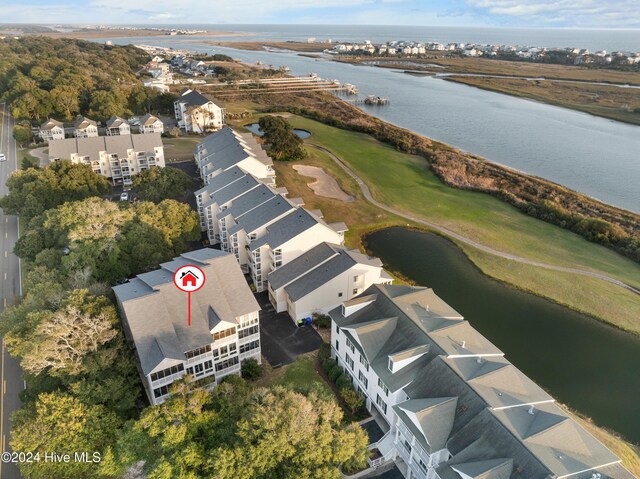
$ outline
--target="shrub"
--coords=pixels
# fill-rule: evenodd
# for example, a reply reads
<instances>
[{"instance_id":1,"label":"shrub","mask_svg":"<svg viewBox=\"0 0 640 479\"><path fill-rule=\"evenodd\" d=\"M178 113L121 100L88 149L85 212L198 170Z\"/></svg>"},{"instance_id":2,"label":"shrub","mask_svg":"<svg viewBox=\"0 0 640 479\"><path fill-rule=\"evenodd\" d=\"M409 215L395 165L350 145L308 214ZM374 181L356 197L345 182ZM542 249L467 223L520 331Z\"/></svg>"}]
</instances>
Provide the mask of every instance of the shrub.
<instances>
[{"instance_id":1,"label":"shrub","mask_svg":"<svg viewBox=\"0 0 640 479\"><path fill-rule=\"evenodd\" d=\"M331 319L328 315L316 313L315 312L312 316L312 321L316 324L318 328L330 328L331 326Z\"/></svg>"},{"instance_id":2,"label":"shrub","mask_svg":"<svg viewBox=\"0 0 640 479\"><path fill-rule=\"evenodd\" d=\"M354 414L360 410L364 405L364 400L363 396L351 387L340 388L340 395L345 404L351 413Z\"/></svg>"},{"instance_id":3,"label":"shrub","mask_svg":"<svg viewBox=\"0 0 640 479\"><path fill-rule=\"evenodd\" d=\"M249 358L242 362L241 371L241 375L244 379L251 380L255 380L262 376L263 370L262 365L258 364L257 360L253 358Z\"/></svg>"},{"instance_id":4,"label":"shrub","mask_svg":"<svg viewBox=\"0 0 640 479\"><path fill-rule=\"evenodd\" d=\"M328 375L333 366L333 365L337 363L332 359L328 358L322 361L322 367L325 373Z\"/></svg>"},{"instance_id":5,"label":"shrub","mask_svg":"<svg viewBox=\"0 0 640 479\"><path fill-rule=\"evenodd\" d=\"M336 363L335 364L335 365L331 367L331 368L327 374L330 379L335 382L337 381L339 377L343 374L342 368Z\"/></svg>"},{"instance_id":6,"label":"shrub","mask_svg":"<svg viewBox=\"0 0 640 479\"><path fill-rule=\"evenodd\" d=\"M345 388L352 388L352 382L348 375L343 374L337 378L335 382L338 389L341 390Z\"/></svg>"},{"instance_id":7,"label":"shrub","mask_svg":"<svg viewBox=\"0 0 640 479\"><path fill-rule=\"evenodd\" d=\"M318 351L318 358L321 363L324 363L324 361L330 358L331 352L331 348L330 344L326 343L323 343L320 347Z\"/></svg>"}]
</instances>

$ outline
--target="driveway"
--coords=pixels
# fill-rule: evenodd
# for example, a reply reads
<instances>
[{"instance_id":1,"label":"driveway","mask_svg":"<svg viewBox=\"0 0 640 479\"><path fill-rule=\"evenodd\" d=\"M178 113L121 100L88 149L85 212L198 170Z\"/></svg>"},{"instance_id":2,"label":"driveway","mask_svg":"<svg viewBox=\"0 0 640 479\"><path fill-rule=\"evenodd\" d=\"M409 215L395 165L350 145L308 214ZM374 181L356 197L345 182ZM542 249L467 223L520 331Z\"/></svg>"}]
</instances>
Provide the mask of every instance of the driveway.
<instances>
[{"instance_id":1,"label":"driveway","mask_svg":"<svg viewBox=\"0 0 640 479\"><path fill-rule=\"evenodd\" d=\"M297 328L287 313L277 313L269 301L267 292L256 294L256 298L262 309L260 313L261 345L262 353L272 367L276 367L294 362L298 356L318 349L323 342L322 339L312 326L306 325Z\"/></svg>"}]
</instances>

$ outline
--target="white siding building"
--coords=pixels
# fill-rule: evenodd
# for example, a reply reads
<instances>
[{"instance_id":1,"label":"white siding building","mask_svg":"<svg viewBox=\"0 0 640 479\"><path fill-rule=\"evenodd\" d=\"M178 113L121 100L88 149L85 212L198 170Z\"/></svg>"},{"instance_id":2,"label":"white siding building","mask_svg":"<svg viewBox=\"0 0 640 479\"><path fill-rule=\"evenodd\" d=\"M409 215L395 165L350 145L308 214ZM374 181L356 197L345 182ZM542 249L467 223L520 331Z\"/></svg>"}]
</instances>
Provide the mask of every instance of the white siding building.
<instances>
[{"instance_id":1,"label":"white siding building","mask_svg":"<svg viewBox=\"0 0 640 479\"><path fill-rule=\"evenodd\" d=\"M77 138L90 138L98 136L98 130L96 122L85 117L79 117L74 124L74 136Z\"/></svg>"},{"instance_id":2,"label":"white siding building","mask_svg":"<svg viewBox=\"0 0 640 479\"><path fill-rule=\"evenodd\" d=\"M169 262L162 264L160 269L139 275L127 283L113 287L121 314L126 336L135 347L140 375L149 401L153 405L160 404L170 396L170 384L188 374L211 385L218 384L222 378L230 374L239 374L242 362L251 357L261 362L259 314L259 306L249 288L233 256L214 249L201 249L180 256ZM206 281L201 289L191 294L191 325L187 326L186 295L173 285L173 273L179 268L188 264L200 267L206 275Z\"/></svg>"},{"instance_id":3,"label":"white siding building","mask_svg":"<svg viewBox=\"0 0 640 479\"><path fill-rule=\"evenodd\" d=\"M404 286L374 285L359 296L330 311L332 322L332 355L365 399L367 407L386 434L369 448L375 452L369 463L374 467L392 460L406 478L433 479L601 478L632 479L632 475L621 466L618 458L566 414L549 395L504 358L504 354L429 289Z\"/></svg>"},{"instance_id":4,"label":"white siding building","mask_svg":"<svg viewBox=\"0 0 640 479\"><path fill-rule=\"evenodd\" d=\"M382 262L377 258L370 257L358 251L334 244L321 243L294 260L270 273L267 277L268 281L269 299L277 312L287 311L294 322L311 317L313 313L325 314L344 302L360 294L373 284L391 284L392 278L382 269Z\"/></svg>"},{"instance_id":5,"label":"white siding building","mask_svg":"<svg viewBox=\"0 0 640 479\"><path fill-rule=\"evenodd\" d=\"M140 133L146 134L147 133L158 133L162 134L164 131L164 125L162 121L157 117L150 114L146 114L140 119L140 123L139 127Z\"/></svg>"},{"instance_id":6,"label":"white siding building","mask_svg":"<svg viewBox=\"0 0 640 479\"><path fill-rule=\"evenodd\" d=\"M40 126L39 131L39 135L42 140L48 142L52 140L59 140L65 138L65 132L64 128L63 123L50 118L45 123Z\"/></svg>"},{"instance_id":7,"label":"white siding building","mask_svg":"<svg viewBox=\"0 0 640 479\"><path fill-rule=\"evenodd\" d=\"M275 172L273 168L273 161L256 141L251 134L239 134L227 126L219 131L205 137L201 143L197 145L194 155L201 177L206 184L210 179L234 166L238 166L244 171L266 183L275 183Z\"/></svg>"},{"instance_id":8,"label":"white siding building","mask_svg":"<svg viewBox=\"0 0 640 479\"><path fill-rule=\"evenodd\" d=\"M131 133L130 125L124 119L117 116L112 116L106 123L105 132L107 136L128 135Z\"/></svg>"},{"instance_id":9,"label":"white siding building","mask_svg":"<svg viewBox=\"0 0 640 479\"><path fill-rule=\"evenodd\" d=\"M182 94L179 99L174 102L175 117L180 128L184 129L186 132L201 133L222 128L225 122L225 113L223 108L197 91L187 89Z\"/></svg>"},{"instance_id":10,"label":"white siding building","mask_svg":"<svg viewBox=\"0 0 640 479\"><path fill-rule=\"evenodd\" d=\"M344 244L344 226L328 225L320 218L302 208L298 208L267 227L262 235L250 240L247 248L248 256L248 269L258 292L264 291L267 286L267 275L277 268L290 262L322 242Z\"/></svg>"},{"instance_id":11,"label":"white siding building","mask_svg":"<svg viewBox=\"0 0 640 479\"><path fill-rule=\"evenodd\" d=\"M132 184L132 176L152 166L165 167L164 148L160 134L155 133L146 135L140 134L95 137L83 138L73 138L51 141L49 145L49 159L54 161L67 159L75 163L80 163L90 165L94 172L111 179L114 185L122 185L127 186Z\"/></svg>"}]
</instances>

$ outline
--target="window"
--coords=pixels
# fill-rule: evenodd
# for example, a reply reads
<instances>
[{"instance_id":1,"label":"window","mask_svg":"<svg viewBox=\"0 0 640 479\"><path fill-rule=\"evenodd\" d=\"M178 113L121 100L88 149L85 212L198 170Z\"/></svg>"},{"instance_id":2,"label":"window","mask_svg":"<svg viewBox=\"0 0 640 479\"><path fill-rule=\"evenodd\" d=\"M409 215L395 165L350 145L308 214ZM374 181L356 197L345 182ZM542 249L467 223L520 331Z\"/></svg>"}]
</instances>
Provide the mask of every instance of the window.
<instances>
[{"instance_id":1,"label":"window","mask_svg":"<svg viewBox=\"0 0 640 479\"><path fill-rule=\"evenodd\" d=\"M341 293L340 291L338 294L338 297L342 297L343 295L342 291Z\"/></svg>"},{"instance_id":2,"label":"window","mask_svg":"<svg viewBox=\"0 0 640 479\"><path fill-rule=\"evenodd\" d=\"M350 369L353 370L354 370L354 362L352 358L347 354L346 357L346 362Z\"/></svg>"},{"instance_id":3,"label":"window","mask_svg":"<svg viewBox=\"0 0 640 479\"><path fill-rule=\"evenodd\" d=\"M384 413L385 415L387 411L387 405L379 394L377 394L376 401L376 403Z\"/></svg>"},{"instance_id":4,"label":"window","mask_svg":"<svg viewBox=\"0 0 640 479\"><path fill-rule=\"evenodd\" d=\"M382 389L386 396L388 396L389 392L389 390L379 377L378 380L378 387L380 387Z\"/></svg>"},{"instance_id":5,"label":"window","mask_svg":"<svg viewBox=\"0 0 640 479\"><path fill-rule=\"evenodd\" d=\"M351 353L355 353L355 347L351 340L348 337L346 340L346 344L348 348L353 352Z\"/></svg>"},{"instance_id":6,"label":"window","mask_svg":"<svg viewBox=\"0 0 640 479\"><path fill-rule=\"evenodd\" d=\"M180 364L152 374L151 375L151 381L156 381L165 377L167 377L184 371L184 367L183 364Z\"/></svg>"},{"instance_id":7,"label":"window","mask_svg":"<svg viewBox=\"0 0 640 479\"><path fill-rule=\"evenodd\" d=\"M357 275L353 277L353 282L355 283L359 281L360 280L360 276Z\"/></svg>"},{"instance_id":8,"label":"window","mask_svg":"<svg viewBox=\"0 0 640 479\"><path fill-rule=\"evenodd\" d=\"M189 351L186 352L185 355L187 359L190 359L195 357L206 353L211 351L211 345L208 345Z\"/></svg>"},{"instance_id":9,"label":"window","mask_svg":"<svg viewBox=\"0 0 640 479\"><path fill-rule=\"evenodd\" d=\"M243 329L238 332L238 337L241 339L258 333L259 332L259 328L258 324L253 326L246 329Z\"/></svg>"},{"instance_id":10,"label":"window","mask_svg":"<svg viewBox=\"0 0 640 479\"><path fill-rule=\"evenodd\" d=\"M235 356L222 362L216 364L215 367L216 372L218 372L231 367L238 364L239 361L237 356Z\"/></svg>"},{"instance_id":11,"label":"window","mask_svg":"<svg viewBox=\"0 0 640 479\"><path fill-rule=\"evenodd\" d=\"M259 348L260 346L260 342L259 340L255 340L248 343L244 344L240 346L240 354L245 353Z\"/></svg>"},{"instance_id":12,"label":"window","mask_svg":"<svg viewBox=\"0 0 640 479\"><path fill-rule=\"evenodd\" d=\"M159 398L168 394L168 386L166 385L159 388L154 389L154 398Z\"/></svg>"},{"instance_id":13,"label":"window","mask_svg":"<svg viewBox=\"0 0 640 479\"><path fill-rule=\"evenodd\" d=\"M358 295L358 290L357 288L352 290L352 294L356 295L357 293Z\"/></svg>"},{"instance_id":14,"label":"window","mask_svg":"<svg viewBox=\"0 0 640 479\"><path fill-rule=\"evenodd\" d=\"M223 359L232 354L236 353L237 349L237 347L236 343L231 343L231 344L224 346L221 347L213 351L213 355L214 359L218 360L219 359Z\"/></svg>"},{"instance_id":15,"label":"window","mask_svg":"<svg viewBox=\"0 0 640 479\"><path fill-rule=\"evenodd\" d=\"M424 463L422 459L418 459L418 465L421 470L425 473L427 472L427 467L425 463Z\"/></svg>"},{"instance_id":16,"label":"window","mask_svg":"<svg viewBox=\"0 0 640 479\"><path fill-rule=\"evenodd\" d=\"M338 324L336 324L336 329L335 327L336 331L336 334L340 334L340 329Z\"/></svg>"},{"instance_id":17,"label":"window","mask_svg":"<svg viewBox=\"0 0 640 479\"><path fill-rule=\"evenodd\" d=\"M369 364L365 357L362 355L360 355L360 362L364 367L366 371L369 371Z\"/></svg>"},{"instance_id":18,"label":"window","mask_svg":"<svg viewBox=\"0 0 640 479\"><path fill-rule=\"evenodd\" d=\"M237 328L233 327L219 332L214 333L213 336L214 341L216 340L220 340L231 336L235 334L236 333L236 329Z\"/></svg>"},{"instance_id":19,"label":"window","mask_svg":"<svg viewBox=\"0 0 640 479\"><path fill-rule=\"evenodd\" d=\"M361 383L364 385L365 389L369 388L368 387L368 380L366 376L363 371L359 371L359 375L358 377Z\"/></svg>"},{"instance_id":20,"label":"window","mask_svg":"<svg viewBox=\"0 0 640 479\"><path fill-rule=\"evenodd\" d=\"M388 365L388 369L392 372L394 372L393 367L394 369L394 363L392 359L390 358L389 357Z\"/></svg>"},{"instance_id":21,"label":"window","mask_svg":"<svg viewBox=\"0 0 640 479\"><path fill-rule=\"evenodd\" d=\"M204 363L205 372L209 372L213 370L213 362L210 360L206 361Z\"/></svg>"},{"instance_id":22,"label":"window","mask_svg":"<svg viewBox=\"0 0 640 479\"><path fill-rule=\"evenodd\" d=\"M336 339L335 346L336 351L339 351L339 340Z\"/></svg>"},{"instance_id":23,"label":"window","mask_svg":"<svg viewBox=\"0 0 640 479\"><path fill-rule=\"evenodd\" d=\"M195 374L196 377L201 376L204 372L204 368L203 364L200 363L193 366L193 367Z\"/></svg>"}]
</instances>

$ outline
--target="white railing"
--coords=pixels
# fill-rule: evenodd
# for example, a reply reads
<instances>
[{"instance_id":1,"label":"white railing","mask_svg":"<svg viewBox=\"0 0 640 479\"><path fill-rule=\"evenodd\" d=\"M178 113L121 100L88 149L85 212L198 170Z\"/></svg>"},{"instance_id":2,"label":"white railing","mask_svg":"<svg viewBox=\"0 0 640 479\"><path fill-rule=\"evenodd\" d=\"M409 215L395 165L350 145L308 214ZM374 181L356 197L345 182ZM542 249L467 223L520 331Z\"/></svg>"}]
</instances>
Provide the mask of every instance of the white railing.
<instances>
[{"instance_id":1,"label":"white railing","mask_svg":"<svg viewBox=\"0 0 640 479\"><path fill-rule=\"evenodd\" d=\"M187 359L187 364L192 364L192 363L204 360L204 359L213 358L213 353L211 352L207 352L200 355Z\"/></svg>"},{"instance_id":2,"label":"white railing","mask_svg":"<svg viewBox=\"0 0 640 479\"><path fill-rule=\"evenodd\" d=\"M154 389L170 383L183 377L185 373L186 372L182 371L181 372L173 374L169 376L165 376L164 378L161 378L151 382L152 386L152 389Z\"/></svg>"}]
</instances>

